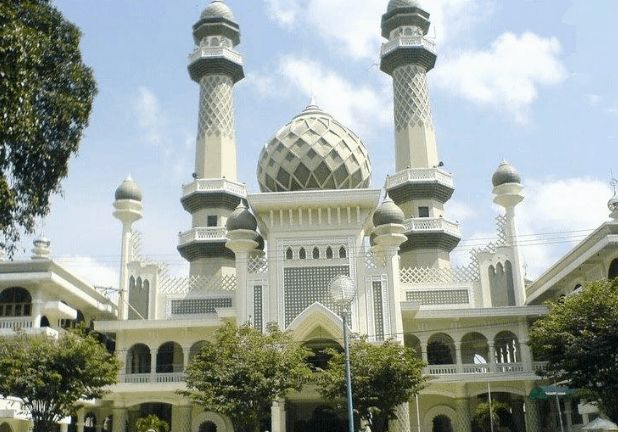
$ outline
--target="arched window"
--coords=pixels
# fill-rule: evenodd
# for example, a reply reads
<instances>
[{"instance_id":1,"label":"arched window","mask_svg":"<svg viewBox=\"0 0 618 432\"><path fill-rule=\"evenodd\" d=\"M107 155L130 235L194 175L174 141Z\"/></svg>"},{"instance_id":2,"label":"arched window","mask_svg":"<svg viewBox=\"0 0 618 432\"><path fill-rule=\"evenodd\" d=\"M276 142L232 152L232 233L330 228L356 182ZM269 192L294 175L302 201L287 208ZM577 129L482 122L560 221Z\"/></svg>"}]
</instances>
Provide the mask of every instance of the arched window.
<instances>
[{"instance_id":1,"label":"arched window","mask_svg":"<svg viewBox=\"0 0 618 432\"><path fill-rule=\"evenodd\" d=\"M618 257L611 262L611 263L609 267L608 275L608 279L613 279L617 277L618 277Z\"/></svg>"},{"instance_id":2,"label":"arched window","mask_svg":"<svg viewBox=\"0 0 618 432\"><path fill-rule=\"evenodd\" d=\"M149 347L143 344L136 344L130 348L127 354L126 369L126 374L131 374L150 373L151 363L151 355Z\"/></svg>"},{"instance_id":3,"label":"arched window","mask_svg":"<svg viewBox=\"0 0 618 432\"><path fill-rule=\"evenodd\" d=\"M293 252L291 248L289 246L286 251L286 252L285 256L287 260L289 260L293 259Z\"/></svg>"},{"instance_id":4,"label":"arched window","mask_svg":"<svg viewBox=\"0 0 618 432\"><path fill-rule=\"evenodd\" d=\"M455 348L453 340L448 334L440 333L432 336L429 340L427 345L428 363L431 365L439 365L454 364L454 358Z\"/></svg>"},{"instance_id":5,"label":"arched window","mask_svg":"<svg viewBox=\"0 0 618 432\"><path fill-rule=\"evenodd\" d=\"M520 347L516 336L512 333L508 331L503 331L496 335L494 342L496 361L499 363L515 363L520 361Z\"/></svg>"},{"instance_id":6,"label":"arched window","mask_svg":"<svg viewBox=\"0 0 618 432\"><path fill-rule=\"evenodd\" d=\"M315 247L314 248L312 254L313 259L319 259L320 257L320 252L317 246Z\"/></svg>"},{"instance_id":7,"label":"arched window","mask_svg":"<svg viewBox=\"0 0 618 432\"><path fill-rule=\"evenodd\" d=\"M328 246L326 250L326 258L328 259L332 259L333 257L333 250L331 246Z\"/></svg>"},{"instance_id":8,"label":"arched window","mask_svg":"<svg viewBox=\"0 0 618 432\"><path fill-rule=\"evenodd\" d=\"M182 372L184 366L183 359L183 352L182 348L178 343L172 342L166 342L160 346L157 353L156 366L156 373L167 373Z\"/></svg>"},{"instance_id":9,"label":"arched window","mask_svg":"<svg viewBox=\"0 0 618 432\"><path fill-rule=\"evenodd\" d=\"M466 334L461 341L461 350L462 362L464 365L485 364L489 362L489 347L487 339L483 334L476 332L472 332Z\"/></svg>"},{"instance_id":10,"label":"arched window","mask_svg":"<svg viewBox=\"0 0 618 432\"><path fill-rule=\"evenodd\" d=\"M346 258L347 256L347 252L344 246L341 246L339 249L339 258Z\"/></svg>"},{"instance_id":11,"label":"arched window","mask_svg":"<svg viewBox=\"0 0 618 432\"><path fill-rule=\"evenodd\" d=\"M299 259L306 259L306 252L304 248L302 246L299 251Z\"/></svg>"},{"instance_id":12,"label":"arched window","mask_svg":"<svg viewBox=\"0 0 618 432\"><path fill-rule=\"evenodd\" d=\"M84 432L96 432L96 417L93 413L89 413L85 416L84 421Z\"/></svg>"},{"instance_id":13,"label":"arched window","mask_svg":"<svg viewBox=\"0 0 618 432\"><path fill-rule=\"evenodd\" d=\"M0 317L31 316L31 307L32 301L31 296L26 289L19 287L11 287L0 292Z\"/></svg>"}]
</instances>

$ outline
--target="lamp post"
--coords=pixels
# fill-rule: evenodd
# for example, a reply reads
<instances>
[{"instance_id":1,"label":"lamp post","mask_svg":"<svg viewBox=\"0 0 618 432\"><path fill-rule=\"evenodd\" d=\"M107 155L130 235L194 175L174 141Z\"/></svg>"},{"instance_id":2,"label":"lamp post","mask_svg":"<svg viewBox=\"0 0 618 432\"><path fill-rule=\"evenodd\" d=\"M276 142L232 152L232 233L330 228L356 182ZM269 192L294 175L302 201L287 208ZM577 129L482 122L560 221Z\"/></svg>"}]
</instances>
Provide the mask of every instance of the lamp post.
<instances>
[{"instance_id":1,"label":"lamp post","mask_svg":"<svg viewBox=\"0 0 618 432\"><path fill-rule=\"evenodd\" d=\"M349 351L347 317L351 313L350 306L356 295L356 288L354 280L350 276L340 275L331 280L329 287L330 295L335 305L341 308L341 315L343 322L344 347L345 355L346 379L348 418L349 432L354 432L353 403L352 399L351 376Z\"/></svg>"}]
</instances>

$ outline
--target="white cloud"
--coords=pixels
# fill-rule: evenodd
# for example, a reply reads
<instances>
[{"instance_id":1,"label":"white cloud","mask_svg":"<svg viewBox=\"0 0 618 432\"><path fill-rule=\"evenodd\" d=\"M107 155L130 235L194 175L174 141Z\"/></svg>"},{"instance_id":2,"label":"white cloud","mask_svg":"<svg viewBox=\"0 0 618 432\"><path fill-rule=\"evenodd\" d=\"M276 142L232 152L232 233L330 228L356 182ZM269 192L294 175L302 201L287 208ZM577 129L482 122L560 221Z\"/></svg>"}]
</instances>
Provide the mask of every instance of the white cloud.
<instances>
[{"instance_id":1,"label":"white cloud","mask_svg":"<svg viewBox=\"0 0 618 432\"><path fill-rule=\"evenodd\" d=\"M323 37L328 44L338 52L353 59L377 59L381 40L380 33L380 16L386 12L386 3L373 0L358 1L352 0L310 0L306 9L306 22L315 29L317 34Z\"/></svg>"},{"instance_id":2,"label":"white cloud","mask_svg":"<svg viewBox=\"0 0 618 432\"><path fill-rule=\"evenodd\" d=\"M271 19L288 28L294 25L300 12L300 6L298 0L265 0L268 15Z\"/></svg>"},{"instance_id":3,"label":"white cloud","mask_svg":"<svg viewBox=\"0 0 618 432\"><path fill-rule=\"evenodd\" d=\"M448 219L452 220L457 221L461 223L476 216L476 212L466 203L457 200L453 200L448 202L446 210Z\"/></svg>"},{"instance_id":4,"label":"white cloud","mask_svg":"<svg viewBox=\"0 0 618 432\"><path fill-rule=\"evenodd\" d=\"M555 85L564 81L567 76L566 70L560 58L561 50L560 42L555 38L543 38L529 32L519 36L506 32L493 42L489 50L473 50L463 51L442 60L435 72L437 85L479 105L497 107L510 111L518 122L524 122L528 120L530 104L536 99L539 86ZM532 63L535 67L526 67Z\"/></svg>"},{"instance_id":5,"label":"white cloud","mask_svg":"<svg viewBox=\"0 0 618 432\"><path fill-rule=\"evenodd\" d=\"M310 99L311 95L318 105L344 124L350 127L361 136L370 132L369 126L386 125L392 121L392 103L387 96L388 92L378 92L366 85L357 86L334 71L323 66L319 62L291 55L281 58L278 71L290 85L295 86Z\"/></svg>"},{"instance_id":6,"label":"white cloud","mask_svg":"<svg viewBox=\"0 0 618 432\"><path fill-rule=\"evenodd\" d=\"M529 276L538 276L570 249L604 221L609 219L609 211L606 204L611 195L611 191L607 183L589 178L570 178L559 180L527 180L524 191L526 198L517 208L518 220L518 232L523 256Z\"/></svg>"},{"instance_id":7,"label":"white cloud","mask_svg":"<svg viewBox=\"0 0 618 432\"><path fill-rule=\"evenodd\" d=\"M283 27L290 29L299 25L305 25L312 29L312 33L321 36L330 48L345 56L355 60L364 59L378 59L379 47L383 39L381 38L380 21L382 14L386 13L388 1L361 0L265 0L268 16ZM428 36L436 39L441 45L459 39L459 35L468 32L475 23L485 19L493 13L495 0L435 0L423 7L430 15L432 27Z\"/></svg>"},{"instance_id":8,"label":"white cloud","mask_svg":"<svg viewBox=\"0 0 618 432\"><path fill-rule=\"evenodd\" d=\"M133 104L134 112L138 126L146 131L145 140L149 143L155 145L162 145L165 140L163 129L164 121L165 117L162 112L158 98L150 89L144 87L140 87L137 93Z\"/></svg>"},{"instance_id":9,"label":"white cloud","mask_svg":"<svg viewBox=\"0 0 618 432\"><path fill-rule=\"evenodd\" d=\"M590 106L595 107L598 105L601 98L600 96L595 94L592 94L588 96L588 101Z\"/></svg>"},{"instance_id":10,"label":"white cloud","mask_svg":"<svg viewBox=\"0 0 618 432\"><path fill-rule=\"evenodd\" d=\"M105 287L118 287L119 279L118 267L112 264L98 262L93 257L79 257L71 257L55 258L61 265L71 270L91 284L91 285Z\"/></svg>"}]
</instances>

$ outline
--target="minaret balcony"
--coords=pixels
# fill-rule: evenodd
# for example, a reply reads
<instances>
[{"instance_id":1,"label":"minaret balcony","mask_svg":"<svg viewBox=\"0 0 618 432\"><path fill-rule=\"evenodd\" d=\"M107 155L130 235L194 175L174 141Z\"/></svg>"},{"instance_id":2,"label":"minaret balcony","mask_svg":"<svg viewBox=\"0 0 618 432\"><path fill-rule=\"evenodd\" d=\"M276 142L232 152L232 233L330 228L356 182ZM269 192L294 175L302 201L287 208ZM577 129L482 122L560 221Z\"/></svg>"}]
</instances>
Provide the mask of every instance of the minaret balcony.
<instances>
[{"instance_id":1,"label":"minaret balcony","mask_svg":"<svg viewBox=\"0 0 618 432\"><path fill-rule=\"evenodd\" d=\"M225 247L227 240L227 229L224 227L195 227L179 235L179 240L177 248L182 257L190 261L201 258L212 257L224 257L234 258L233 252Z\"/></svg>"},{"instance_id":2,"label":"minaret balcony","mask_svg":"<svg viewBox=\"0 0 618 432\"><path fill-rule=\"evenodd\" d=\"M222 74L229 75L235 83L244 78L243 66L244 62L242 55L231 48L223 46L214 47L206 46L199 46L188 56L189 62L188 68L191 79L198 82L201 77L206 74Z\"/></svg>"},{"instance_id":3,"label":"minaret balcony","mask_svg":"<svg viewBox=\"0 0 618 432\"><path fill-rule=\"evenodd\" d=\"M420 65L425 67L426 71L431 70L434 66L437 57L435 43L426 39L423 35L413 36L399 37L383 44L381 48L381 64L380 69L387 74L391 74L396 67L411 63Z\"/></svg>"},{"instance_id":4,"label":"minaret balcony","mask_svg":"<svg viewBox=\"0 0 618 432\"><path fill-rule=\"evenodd\" d=\"M220 207L232 210L236 208L241 199L247 197L247 188L245 184L219 178L220 179L198 179L182 187L182 193L181 202L185 210L191 213L203 208L212 207Z\"/></svg>"},{"instance_id":5,"label":"minaret balcony","mask_svg":"<svg viewBox=\"0 0 618 432\"><path fill-rule=\"evenodd\" d=\"M389 195L396 203L400 203L416 199L435 199L443 203L449 200L454 190L454 184L452 174L438 168L408 168L386 178L385 188Z\"/></svg>"},{"instance_id":6,"label":"minaret balcony","mask_svg":"<svg viewBox=\"0 0 618 432\"><path fill-rule=\"evenodd\" d=\"M451 252L457 245L461 239L461 234L459 224L440 217L436 218L411 218L404 221L405 233L408 240L401 245L400 250L405 251L416 249L439 249Z\"/></svg>"},{"instance_id":7,"label":"minaret balcony","mask_svg":"<svg viewBox=\"0 0 618 432\"><path fill-rule=\"evenodd\" d=\"M411 36L399 37L385 43L381 47L381 51L380 56L383 57L388 54L392 51L398 48L403 47L414 47L427 49L429 51L434 54L436 54L436 45L434 42L427 39L421 35L416 36Z\"/></svg>"},{"instance_id":8,"label":"minaret balcony","mask_svg":"<svg viewBox=\"0 0 618 432\"><path fill-rule=\"evenodd\" d=\"M179 247L192 243L215 243L226 242L227 229L224 227L195 227L179 235Z\"/></svg>"}]
</instances>

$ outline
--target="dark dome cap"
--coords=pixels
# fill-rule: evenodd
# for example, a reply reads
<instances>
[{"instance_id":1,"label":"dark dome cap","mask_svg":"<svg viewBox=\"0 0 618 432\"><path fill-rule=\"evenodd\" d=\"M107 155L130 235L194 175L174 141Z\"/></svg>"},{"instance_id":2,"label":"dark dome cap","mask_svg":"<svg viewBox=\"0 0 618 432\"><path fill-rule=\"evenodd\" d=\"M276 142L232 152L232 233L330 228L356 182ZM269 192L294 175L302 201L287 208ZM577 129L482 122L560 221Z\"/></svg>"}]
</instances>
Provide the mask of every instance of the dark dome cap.
<instances>
[{"instance_id":1,"label":"dark dome cap","mask_svg":"<svg viewBox=\"0 0 618 432\"><path fill-rule=\"evenodd\" d=\"M419 2L415 0L390 0L390 1L387 7L387 12L391 12L393 10L398 8L413 7L420 7Z\"/></svg>"},{"instance_id":2,"label":"dark dome cap","mask_svg":"<svg viewBox=\"0 0 618 432\"><path fill-rule=\"evenodd\" d=\"M232 231L241 229L255 231L257 230L257 222L255 218L245 205L243 200L241 200L237 207L230 215L226 223L226 227L228 231Z\"/></svg>"},{"instance_id":3,"label":"dark dome cap","mask_svg":"<svg viewBox=\"0 0 618 432\"><path fill-rule=\"evenodd\" d=\"M133 180L129 174L124 180L120 186L116 189L115 194L115 200L123 200L127 199L141 202L142 198L142 193L139 187Z\"/></svg>"},{"instance_id":4,"label":"dark dome cap","mask_svg":"<svg viewBox=\"0 0 618 432\"><path fill-rule=\"evenodd\" d=\"M378 208L374 211L373 218L373 223L376 227L381 225L390 224L402 224L404 220L404 214L402 210L395 204L391 198L387 194L387 196Z\"/></svg>"},{"instance_id":5,"label":"dark dome cap","mask_svg":"<svg viewBox=\"0 0 618 432\"><path fill-rule=\"evenodd\" d=\"M509 183L521 183L521 179L520 174L516 171L514 167L504 160L500 164L498 168L494 173L492 177L492 183L494 187Z\"/></svg>"},{"instance_id":6,"label":"dark dome cap","mask_svg":"<svg viewBox=\"0 0 618 432\"><path fill-rule=\"evenodd\" d=\"M231 21L234 21L234 16L231 10L223 1L219 0L213 0L209 5L201 14L201 18L218 18L220 17L225 18Z\"/></svg>"}]
</instances>

